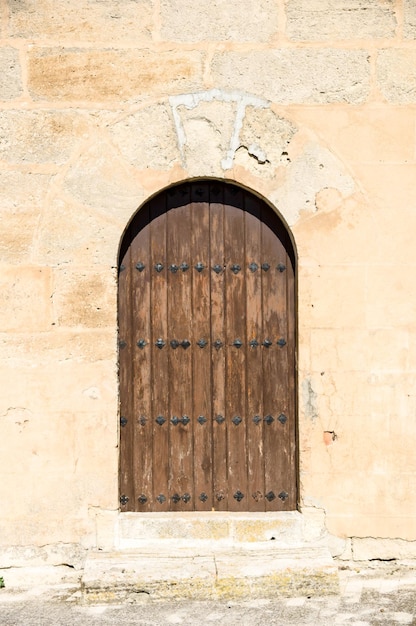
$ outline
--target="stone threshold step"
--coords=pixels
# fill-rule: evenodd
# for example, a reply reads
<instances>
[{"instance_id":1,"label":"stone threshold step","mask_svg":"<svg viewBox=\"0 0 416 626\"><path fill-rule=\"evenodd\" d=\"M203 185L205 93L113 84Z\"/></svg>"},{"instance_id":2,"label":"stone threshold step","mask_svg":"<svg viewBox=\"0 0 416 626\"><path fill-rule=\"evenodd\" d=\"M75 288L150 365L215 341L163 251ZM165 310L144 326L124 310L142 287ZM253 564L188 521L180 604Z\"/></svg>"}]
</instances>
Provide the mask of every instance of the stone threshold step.
<instances>
[{"instance_id":1,"label":"stone threshold step","mask_svg":"<svg viewBox=\"0 0 416 626\"><path fill-rule=\"evenodd\" d=\"M323 547L299 546L294 548L248 550L216 547L196 552L193 548L177 548L164 552L153 547L146 550L103 552L90 552L86 561L82 579L82 587L85 601L117 601L133 594L148 594L157 599L190 597L196 599L262 597L334 594L339 592L338 572L327 549Z\"/></svg>"},{"instance_id":2,"label":"stone threshold step","mask_svg":"<svg viewBox=\"0 0 416 626\"><path fill-rule=\"evenodd\" d=\"M124 513L119 516L118 525L118 547L124 549L140 548L143 544L150 541L175 540L184 542L219 541L226 543L250 543L275 541L282 545L287 545L305 543L305 518L297 511L272 513L235 513L231 512L185 513Z\"/></svg>"}]
</instances>

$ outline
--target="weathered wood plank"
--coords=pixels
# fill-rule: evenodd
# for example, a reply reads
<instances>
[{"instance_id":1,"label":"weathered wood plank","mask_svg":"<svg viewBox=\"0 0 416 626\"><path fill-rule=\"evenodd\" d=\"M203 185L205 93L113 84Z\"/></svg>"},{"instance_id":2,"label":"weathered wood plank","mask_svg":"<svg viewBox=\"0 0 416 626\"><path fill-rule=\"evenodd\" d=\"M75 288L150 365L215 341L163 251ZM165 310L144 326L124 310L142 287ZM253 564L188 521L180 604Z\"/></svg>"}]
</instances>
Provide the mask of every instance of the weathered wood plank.
<instances>
[{"instance_id":1,"label":"weathered wood plank","mask_svg":"<svg viewBox=\"0 0 416 626\"><path fill-rule=\"evenodd\" d=\"M228 456L228 510L243 511L248 509L246 427L247 427L246 400L246 312L244 240L244 213L242 209L243 191L226 187L224 193L225 212L224 217L225 285L225 319L226 335L225 339L226 349L226 413Z\"/></svg>"},{"instance_id":2,"label":"weathered wood plank","mask_svg":"<svg viewBox=\"0 0 416 626\"><path fill-rule=\"evenodd\" d=\"M262 301L260 260L261 256L261 227L260 216L261 204L259 200L248 195L245 199L245 256L246 306L247 342L246 350L247 368L246 400L247 406L247 455L248 489L249 496L248 507L250 511L263 511L265 507L264 490L264 459L263 442L264 424L262 419L263 413L263 383L262 360Z\"/></svg>"},{"instance_id":3,"label":"weathered wood plank","mask_svg":"<svg viewBox=\"0 0 416 626\"><path fill-rule=\"evenodd\" d=\"M210 187L210 232L211 254L211 338L212 388L212 415L211 413L213 444L213 506L216 510L223 511L228 509L228 464L227 441L227 425L225 419L226 378L225 359L225 330L224 301L225 297L224 222L223 186L217 183L212 183Z\"/></svg>"},{"instance_id":4,"label":"weathered wood plank","mask_svg":"<svg viewBox=\"0 0 416 626\"><path fill-rule=\"evenodd\" d=\"M179 205L176 196L168 194L167 233L167 266L166 270L168 287L168 344L166 348L169 354L169 378L168 382L169 398L170 461L171 467L169 483L170 487L171 509L179 511L192 510L194 506L193 449L192 391L192 299L191 295L192 283L192 272L196 272L191 254L191 227L190 186L188 185ZM173 266L179 267L183 262L190 266L188 271L172 271ZM172 341L177 341L179 345L175 347Z\"/></svg>"},{"instance_id":5,"label":"weathered wood plank","mask_svg":"<svg viewBox=\"0 0 416 626\"><path fill-rule=\"evenodd\" d=\"M153 469L152 444L153 439L151 413L151 363L151 350L149 346L150 328L151 269L149 265L149 227L144 227L134 238L130 246L131 256L130 272L131 276L131 341L132 347L131 362L133 381L133 404L134 410L132 418L134 423L133 436L133 465L132 469L134 488L134 497L136 510L143 511L150 511L153 507ZM139 272L140 263L145 265L145 269ZM150 209L146 206L142 211L148 214ZM146 346L142 347L142 341L146 341Z\"/></svg>"},{"instance_id":6,"label":"weathered wood plank","mask_svg":"<svg viewBox=\"0 0 416 626\"><path fill-rule=\"evenodd\" d=\"M193 183L191 192L192 255L193 265L199 267L200 271L192 271L192 339L193 373L193 413L192 417L194 432L194 510L211 510L213 506L212 481L212 430L211 407L212 390L211 375L211 361L210 357L211 343L210 252L209 225L209 183Z\"/></svg>"},{"instance_id":7,"label":"weathered wood plank","mask_svg":"<svg viewBox=\"0 0 416 626\"><path fill-rule=\"evenodd\" d=\"M152 220L150 224L150 250L149 269L151 273L151 335L150 339L151 361L151 396L153 441L152 446L153 466L153 479L154 511L169 511L169 461L170 457L169 442L169 398L168 394L169 368L167 342L168 329L167 316L167 287L166 266L167 262L166 239L166 209L165 195L157 198L151 204L150 211ZM165 343L165 347L159 348L156 344L160 340ZM146 315L146 311L142 311L142 315Z\"/></svg>"}]
</instances>

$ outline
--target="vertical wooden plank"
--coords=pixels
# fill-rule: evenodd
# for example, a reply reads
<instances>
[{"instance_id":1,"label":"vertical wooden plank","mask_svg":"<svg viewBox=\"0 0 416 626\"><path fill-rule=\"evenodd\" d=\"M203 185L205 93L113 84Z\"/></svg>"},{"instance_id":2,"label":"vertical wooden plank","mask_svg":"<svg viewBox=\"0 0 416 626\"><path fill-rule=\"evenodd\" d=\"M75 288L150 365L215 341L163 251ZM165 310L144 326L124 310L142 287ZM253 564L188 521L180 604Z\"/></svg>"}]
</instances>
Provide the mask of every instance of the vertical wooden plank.
<instances>
[{"instance_id":1,"label":"vertical wooden plank","mask_svg":"<svg viewBox=\"0 0 416 626\"><path fill-rule=\"evenodd\" d=\"M285 270L286 274L287 296L287 349L288 371L288 379L287 383L288 389L288 435L289 441L288 452L289 456L288 461L288 484L292 487L288 490L288 499L286 503L286 509L291 510L296 509L298 504L298 469L297 448L296 443L298 438L297 425L296 384L296 326L295 273L295 269L289 256L286 254Z\"/></svg>"},{"instance_id":2,"label":"vertical wooden plank","mask_svg":"<svg viewBox=\"0 0 416 626\"><path fill-rule=\"evenodd\" d=\"M210 349L211 322L210 275L209 198L209 182L192 183L191 192L192 257L194 265L198 264L199 270L192 272L192 321L193 327L192 340L193 362L193 417L194 439L194 473L195 495L194 510L211 510L213 506L212 479L212 430L211 407L211 368Z\"/></svg>"},{"instance_id":3,"label":"vertical wooden plank","mask_svg":"<svg viewBox=\"0 0 416 626\"><path fill-rule=\"evenodd\" d=\"M263 337L265 342L271 342L271 345L263 345L264 409L264 441L266 510L287 510L287 499L281 494L288 493L290 488L288 480L289 430L286 422L282 423L288 412L288 399L287 322L286 273L278 271L277 267L282 258L286 258L284 247L270 227L263 220L262 227L262 265ZM287 342L282 346L278 346L279 339Z\"/></svg>"},{"instance_id":4,"label":"vertical wooden plank","mask_svg":"<svg viewBox=\"0 0 416 626\"><path fill-rule=\"evenodd\" d=\"M121 511L134 511L135 503L134 499L133 468L134 411L133 406L133 395L134 383L131 365L133 348L131 333L132 324L131 319L132 315L131 300L131 272L130 249L129 247L121 260L119 272L118 301L119 349L119 375L120 397L120 431L119 484L120 506Z\"/></svg>"},{"instance_id":5,"label":"vertical wooden plank","mask_svg":"<svg viewBox=\"0 0 416 626\"><path fill-rule=\"evenodd\" d=\"M246 324L245 297L244 213L242 209L243 203L243 191L233 186L227 186L224 193L224 203L225 207L224 224L225 278L226 369L226 415L228 446L228 510L244 511L248 508L246 438L246 425L247 419L245 402L246 394ZM242 345L238 346L239 341Z\"/></svg>"},{"instance_id":6,"label":"vertical wooden plank","mask_svg":"<svg viewBox=\"0 0 416 626\"><path fill-rule=\"evenodd\" d=\"M192 355L194 348L191 343L192 337L192 274L197 271L191 258L191 226L190 185L183 186L175 193L174 188L167 196L168 205L167 222L167 267L168 299L168 344L166 348L169 352L169 402L170 460L171 464L170 483L171 509L179 511L192 510L194 506L193 461L192 374ZM180 267L184 263L190 267L184 272ZM177 194L181 195L179 202ZM177 346L173 342L179 342Z\"/></svg>"},{"instance_id":7,"label":"vertical wooden plank","mask_svg":"<svg viewBox=\"0 0 416 626\"><path fill-rule=\"evenodd\" d=\"M245 197L245 261L247 344L246 352L247 372L246 392L247 396L247 448L248 492L249 496L248 511L263 511L265 508L263 438L264 425L263 418L263 383L262 360L262 327L261 254L261 201L248 193Z\"/></svg>"},{"instance_id":8,"label":"vertical wooden plank","mask_svg":"<svg viewBox=\"0 0 416 626\"><path fill-rule=\"evenodd\" d=\"M151 269L149 265L149 237L150 229L148 225L139 231L131 243L130 247L131 261L130 265L131 281L132 315L131 324L132 352L131 357L133 372L134 389L133 393L134 417L133 456L133 472L135 511L151 511L153 506L152 447L153 434L152 430L151 407L151 397L150 393L151 385L151 350L149 345L150 331L150 291ZM141 210L147 214L146 222L148 222L149 207L145 207Z\"/></svg>"},{"instance_id":9,"label":"vertical wooden plank","mask_svg":"<svg viewBox=\"0 0 416 626\"><path fill-rule=\"evenodd\" d=\"M154 199L150 205L150 256L149 267L151 274L151 333L149 346L151 353L151 397L153 440L152 450L153 462L153 475L154 511L169 511L169 408L168 385L169 377L167 311L167 275L166 228L166 207L165 194Z\"/></svg>"},{"instance_id":10,"label":"vertical wooden plank","mask_svg":"<svg viewBox=\"0 0 416 626\"><path fill-rule=\"evenodd\" d=\"M227 425L225 419L226 378L225 359L226 349L225 326L225 268L224 245L224 207L223 202L224 186L220 183L210 183L210 233L211 255L210 264L211 270L211 335L210 339L212 376L212 415L211 413L213 443L212 447L213 465L213 509L220 511L228 510L228 464Z\"/></svg>"}]
</instances>

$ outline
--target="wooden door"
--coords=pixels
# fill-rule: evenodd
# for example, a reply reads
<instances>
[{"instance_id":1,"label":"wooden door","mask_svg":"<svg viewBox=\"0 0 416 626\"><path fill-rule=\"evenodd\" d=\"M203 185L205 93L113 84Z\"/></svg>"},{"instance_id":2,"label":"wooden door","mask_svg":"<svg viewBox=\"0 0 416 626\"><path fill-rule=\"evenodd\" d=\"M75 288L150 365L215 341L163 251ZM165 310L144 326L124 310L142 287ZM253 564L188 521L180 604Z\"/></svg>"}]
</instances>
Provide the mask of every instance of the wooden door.
<instances>
[{"instance_id":1,"label":"wooden door","mask_svg":"<svg viewBox=\"0 0 416 626\"><path fill-rule=\"evenodd\" d=\"M284 225L274 212L263 201L235 185L216 181L202 181L178 185L165 191L147 203L131 223L121 245L119 276L120 460L120 502L122 511L263 511L294 510L297 504L295 375L295 297L293 248Z\"/></svg>"}]
</instances>

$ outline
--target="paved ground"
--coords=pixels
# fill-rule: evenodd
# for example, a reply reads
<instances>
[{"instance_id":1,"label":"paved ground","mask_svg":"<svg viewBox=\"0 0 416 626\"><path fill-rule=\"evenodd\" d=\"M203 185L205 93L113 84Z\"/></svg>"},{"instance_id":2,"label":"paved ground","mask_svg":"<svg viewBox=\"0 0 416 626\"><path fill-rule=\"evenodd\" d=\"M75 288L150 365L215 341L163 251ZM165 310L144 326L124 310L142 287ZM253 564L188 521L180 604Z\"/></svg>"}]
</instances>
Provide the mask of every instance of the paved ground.
<instances>
[{"instance_id":1,"label":"paved ground","mask_svg":"<svg viewBox=\"0 0 416 626\"><path fill-rule=\"evenodd\" d=\"M416 564L372 563L365 566L350 564L340 570L340 595L323 597L299 597L287 599L263 600L252 600L248 598L238 602L212 601L156 601L145 594L133 594L122 603L107 605L84 605L80 591L76 584L66 585L52 589L37 587L25 592L5 588L0 591L0 626L158 626L176 624L194 626L199 624L229 626L287 626L336 626L344 624L350 626L401 625L408 624L416 626Z\"/></svg>"}]
</instances>

